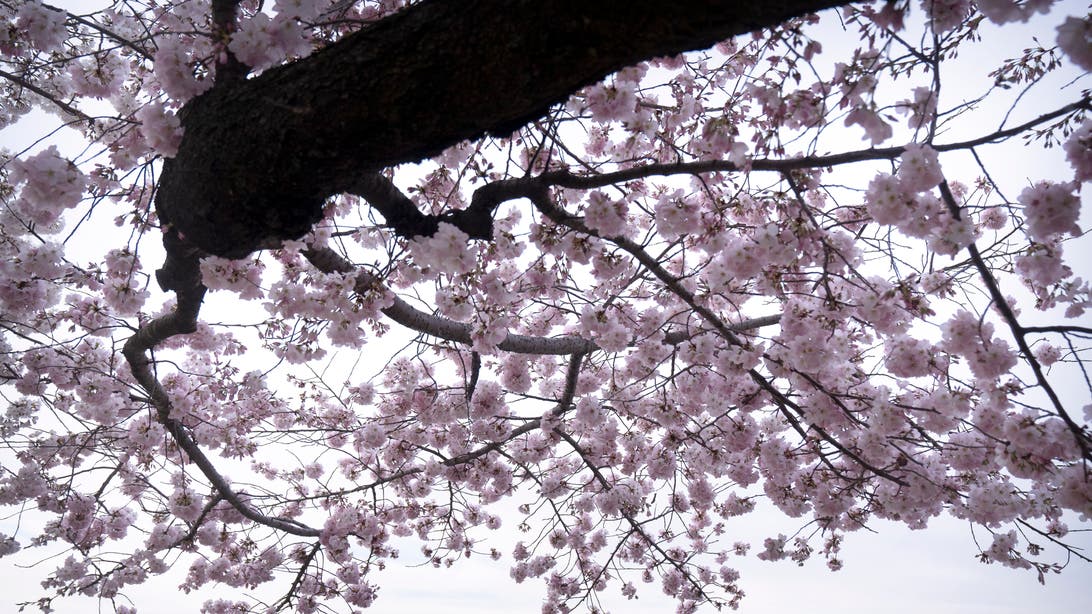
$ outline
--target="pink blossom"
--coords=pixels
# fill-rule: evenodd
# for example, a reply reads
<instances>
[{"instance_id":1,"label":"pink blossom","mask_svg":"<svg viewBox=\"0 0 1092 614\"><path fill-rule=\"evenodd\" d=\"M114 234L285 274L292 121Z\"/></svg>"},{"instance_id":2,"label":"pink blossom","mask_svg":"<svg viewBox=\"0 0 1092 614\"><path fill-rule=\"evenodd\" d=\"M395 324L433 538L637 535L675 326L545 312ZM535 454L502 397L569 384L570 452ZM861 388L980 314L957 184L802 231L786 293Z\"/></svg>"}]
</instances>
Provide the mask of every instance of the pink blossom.
<instances>
[{"instance_id":1,"label":"pink blossom","mask_svg":"<svg viewBox=\"0 0 1092 614\"><path fill-rule=\"evenodd\" d=\"M918 87L913 90L913 99L904 100L898 104L900 112L909 113L910 117L908 122L911 128L927 127L933 119L936 113L937 98L930 87Z\"/></svg>"},{"instance_id":2,"label":"pink blossom","mask_svg":"<svg viewBox=\"0 0 1092 614\"><path fill-rule=\"evenodd\" d=\"M992 207L983 212L980 218L980 224L985 228L992 230L999 230L1005 226L1009 219L1008 214L1003 209L996 207Z\"/></svg>"},{"instance_id":3,"label":"pink blossom","mask_svg":"<svg viewBox=\"0 0 1092 614\"><path fill-rule=\"evenodd\" d=\"M1035 346L1034 352L1036 359L1044 366L1049 366L1057 362L1061 357L1061 353L1058 348L1048 343L1041 343Z\"/></svg>"},{"instance_id":4,"label":"pink blossom","mask_svg":"<svg viewBox=\"0 0 1092 614\"><path fill-rule=\"evenodd\" d=\"M497 352L497 347L508 335L509 318L501 314L485 314L474 322L471 332L472 349L482 354L493 354Z\"/></svg>"},{"instance_id":5,"label":"pink blossom","mask_svg":"<svg viewBox=\"0 0 1092 614\"><path fill-rule=\"evenodd\" d=\"M185 521L190 522L195 522L200 515L203 507L203 499L187 488L180 488L173 493L169 500L171 513Z\"/></svg>"},{"instance_id":6,"label":"pink blossom","mask_svg":"<svg viewBox=\"0 0 1092 614\"><path fill-rule=\"evenodd\" d=\"M140 133L144 138L147 146L159 154L167 158L174 157L177 153L182 136L182 130L179 120L173 111L169 111L160 103L148 103L135 113L135 117L141 123Z\"/></svg>"},{"instance_id":7,"label":"pink blossom","mask_svg":"<svg viewBox=\"0 0 1092 614\"><path fill-rule=\"evenodd\" d=\"M922 192L930 190L935 187L944 179L939 164L937 152L927 145L915 143L911 143L905 147L905 151L900 158L900 164L897 175L902 187L915 192Z\"/></svg>"},{"instance_id":8,"label":"pink blossom","mask_svg":"<svg viewBox=\"0 0 1092 614\"><path fill-rule=\"evenodd\" d=\"M65 28L65 14L61 11L47 7L39 0L28 0L22 4L17 14L17 22L20 29L27 37L34 48L46 52L58 50L62 47L67 35Z\"/></svg>"},{"instance_id":9,"label":"pink blossom","mask_svg":"<svg viewBox=\"0 0 1092 614\"><path fill-rule=\"evenodd\" d=\"M595 340L599 347L608 352L619 352L625 349L632 338L632 334L622 320L622 314L618 309L602 308L587 305L582 312L580 322L582 331Z\"/></svg>"},{"instance_id":10,"label":"pink blossom","mask_svg":"<svg viewBox=\"0 0 1092 614\"><path fill-rule=\"evenodd\" d=\"M435 234L430 237L416 237L408 243L415 262L422 268L435 274L442 273L459 275L470 272L476 266L476 258L469 246L469 235L450 224L442 222Z\"/></svg>"},{"instance_id":11,"label":"pink blossom","mask_svg":"<svg viewBox=\"0 0 1092 614\"><path fill-rule=\"evenodd\" d=\"M154 72L165 93L177 102L183 102L207 90L213 84L211 79L198 80L195 76L191 58L186 46L178 37L166 37L158 39L154 63Z\"/></svg>"},{"instance_id":12,"label":"pink blossom","mask_svg":"<svg viewBox=\"0 0 1092 614\"><path fill-rule=\"evenodd\" d=\"M953 256L961 250L974 242L977 235L972 221L965 216L956 221L948 215L938 216L937 225L930 235L928 243L931 250L939 254Z\"/></svg>"},{"instance_id":13,"label":"pink blossom","mask_svg":"<svg viewBox=\"0 0 1092 614\"><path fill-rule=\"evenodd\" d=\"M502 370L502 382L506 389L516 392L526 392L530 389L532 382L531 371L530 373L529 366L523 358L515 355L506 358Z\"/></svg>"},{"instance_id":14,"label":"pink blossom","mask_svg":"<svg viewBox=\"0 0 1092 614\"><path fill-rule=\"evenodd\" d=\"M979 11L996 24L1002 24L1014 21L1026 22L1035 12L1046 13L1055 0L1028 0L1022 3L1012 0L976 0Z\"/></svg>"},{"instance_id":15,"label":"pink blossom","mask_svg":"<svg viewBox=\"0 0 1092 614\"><path fill-rule=\"evenodd\" d=\"M126 507L113 511L110 515L106 523L106 531L108 536L112 539L120 539L126 536L128 530L134 523L137 517L136 513L131 508Z\"/></svg>"},{"instance_id":16,"label":"pink blossom","mask_svg":"<svg viewBox=\"0 0 1092 614\"><path fill-rule=\"evenodd\" d=\"M1031 567L1031 563L1026 560L1016 552L1016 541L1017 539L1015 531L1009 531L1005 533L995 533L991 545L983 554L991 561L998 562L1008 567L1019 568L1026 568Z\"/></svg>"},{"instance_id":17,"label":"pink blossom","mask_svg":"<svg viewBox=\"0 0 1092 614\"><path fill-rule=\"evenodd\" d=\"M74 544L78 544L88 540L88 532L92 530L95 519L95 499L89 496L77 494L73 494L66 502L66 509L61 524L64 539Z\"/></svg>"},{"instance_id":18,"label":"pink blossom","mask_svg":"<svg viewBox=\"0 0 1092 614\"><path fill-rule=\"evenodd\" d=\"M893 130L891 126L884 121L879 114L864 107L855 107L847 116L845 120L845 126L859 125L864 129L865 133L864 139L870 140L873 146L878 145L892 136Z\"/></svg>"},{"instance_id":19,"label":"pink blossom","mask_svg":"<svg viewBox=\"0 0 1092 614\"><path fill-rule=\"evenodd\" d=\"M1067 18L1057 29L1057 43L1059 47L1075 65L1086 71L1092 71L1092 22L1089 18L1071 17Z\"/></svg>"},{"instance_id":20,"label":"pink blossom","mask_svg":"<svg viewBox=\"0 0 1092 614\"><path fill-rule=\"evenodd\" d=\"M699 509L707 509L714 503L715 494L711 486L707 480L699 478L691 481L688 486L688 494L692 505Z\"/></svg>"},{"instance_id":21,"label":"pink blossom","mask_svg":"<svg viewBox=\"0 0 1092 614\"><path fill-rule=\"evenodd\" d=\"M979 322L978 318L962 309L955 316L941 327L944 348L951 352L965 356L972 371L976 377L991 380L1000 376L1017 364L1016 356L1006 341L993 337L993 325L988 322Z\"/></svg>"},{"instance_id":22,"label":"pink blossom","mask_svg":"<svg viewBox=\"0 0 1092 614\"><path fill-rule=\"evenodd\" d=\"M892 374L902 377L911 377L927 375L933 367L936 350L931 343L904 335L895 335L886 344L885 364Z\"/></svg>"},{"instance_id":23,"label":"pink blossom","mask_svg":"<svg viewBox=\"0 0 1092 614\"><path fill-rule=\"evenodd\" d=\"M939 34L953 29L960 25L971 11L971 4L969 0L921 0L920 4L929 16L934 31Z\"/></svg>"},{"instance_id":24,"label":"pink blossom","mask_svg":"<svg viewBox=\"0 0 1092 614\"><path fill-rule=\"evenodd\" d=\"M46 279L52 279L60 276L65 269L62 264L63 248L60 244L49 242L35 245L20 244L21 251L16 258L21 266L21 277L29 278L36 277Z\"/></svg>"},{"instance_id":25,"label":"pink blossom","mask_svg":"<svg viewBox=\"0 0 1092 614\"><path fill-rule=\"evenodd\" d=\"M1072 275L1072 270L1063 263L1061 245L1037 243L1033 243L1025 253L1017 256L1015 263L1017 272L1021 275L1025 282L1034 288L1046 288L1058 283Z\"/></svg>"},{"instance_id":26,"label":"pink blossom","mask_svg":"<svg viewBox=\"0 0 1092 614\"><path fill-rule=\"evenodd\" d=\"M626 206L624 202L611 200L603 191L593 191L588 195L585 213L585 222L589 228L598 232L601 236L608 237L625 236L628 225L626 218Z\"/></svg>"},{"instance_id":27,"label":"pink blossom","mask_svg":"<svg viewBox=\"0 0 1092 614\"><path fill-rule=\"evenodd\" d=\"M120 89L128 74L128 67L121 58L113 54L107 54L100 56L90 56L68 65L67 74L74 92L79 95L102 99L111 97Z\"/></svg>"},{"instance_id":28,"label":"pink blossom","mask_svg":"<svg viewBox=\"0 0 1092 614\"><path fill-rule=\"evenodd\" d=\"M21 549L21 545L13 537L0 533L0 558L17 552Z\"/></svg>"},{"instance_id":29,"label":"pink blossom","mask_svg":"<svg viewBox=\"0 0 1092 614\"><path fill-rule=\"evenodd\" d=\"M76 166L61 156L54 145L37 154L23 159L12 160L11 180L14 185L24 184L14 205L15 211L40 227L36 231L48 233L60 230L52 226L58 220L64 210L74 207L80 203L87 182L85 177Z\"/></svg>"},{"instance_id":30,"label":"pink blossom","mask_svg":"<svg viewBox=\"0 0 1092 614\"><path fill-rule=\"evenodd\" d=\"M587 91L585 100L594 120L599 122L624 121L632 119L637 106L636 85L633 81L618 81L613 85L600 85L591 87Z\"/></svg>"},{"instance_id":31,"label":"pink blossom","mask_svg":"<svg viewBox=\"0 0 1092 614\"><path fill-rule=\"evenodd\" d=\"M709 278L710 286L719 290L728 287L729 280L738 279L745 279L757 275L765 263L760 252L753 243L742 237L735 237L722 249L719 257L716 262L710 265ZM723 273L717 277L716 273Z\"/></svg>"},{"instance_id":32,"label":"pink blossom","mask_svg":"<svg viewBox=\"0 0 1092 614\"><path fill-rule=\"evenodd\" d=\"M1063 146L1067 159L1076 172L1075 181L1084 182L1092 180L1092 120L1085 120L1082 124L1067 140Z\"/></svg>"},{"instance_id":33,"label":"pink blossom","mask_svg":"<svg viewBox=\"0 0 1092 614\"><path fill-rule=\"evenodd\" d=\"M904 28L905 7L900 8L897 4L885 2L878 12L870 5L863 6L862 9L869 18L879 27L888 29L896 32Z\"/></svg>"},{"instance_id":34,"label":"pink blossom","mask_svg":"<svg viewBox=\"0 0 1092 614\"><path fill-rule=\"evenodd\" d=\"M659 198L654 209L656 226L662 235L669 239L699 231L701 227L701 208L692 198L683 197L681 189Z\"/></svg>"},{"instance_id":35,"label":"pink blossom","mask_svg":"<svg viewBox=\"0 0 1092 614\"><path fill-rule=\"evenodd\" d=\"M1077 185L1070 183L1052 183L1043 181L1023 190L1017 199L1023 207L1026 219L1028 236L1034 241L1045 242L1053 235L1065 233L1069 233L1075 236L1080 234L1080 229L1077 225L1081 203L1079 198L1073 193Z\"/></svg>"},{"instance_id":36,"label":"pink blossom","mask_svg":"<svg viewBox=\"0 0 1092 614\"><path fill-rule=\"evenodd\" d=\"M775 538L765 538L763 546L764 550L757 555L760 560L773 561L784 559L787 555L785 551L786 543L788 539L785 535L780 534Z\"/></svg>"},{"instance_id":37,"label":"pink blossom","mask_svg":"<svg viewBox=\"0 0 1092 614\"><path fill-rule=\"evenodd\" d=\"M702 126L701 139L694 142L698 153L717 158L724 158L741 167L745 164L748 149L747 144L738 140L738 129L732 124L730 119L725 117L708 119Z\"/></svg>"},{"instance_id":38,"label":"pink blossom","mask_svg":"<svg viewBox=\"0 0 1092 614\"><path fill-rule=\"evenodd\" d=\"M106 253L105 260L107 267L107 275L103 289L103 295L108 305L120 315L133 315L138 312L150 295L147 289L142 284L142 279L134 274L141 269L139 258L132 252L127 249L115 249Z\"/></svg>"},{"instance_id":39,"label":"pink blossom","mask_svg":"<svg viewBox=\"0 0 1092 614\"><path fill-rule=\"evenodd\" d=\"M274 4L274 9L280 17L303 20L311 20L318 16L323 7L324 3L320 0L276 0Z\"/></svg>"},{"instance_id":40,"label":"pink blossom","mask_svg":"<svg viewBox=\"0 0 1092 614\"><path fill-rule=\"evenodd\" d=\"M807 89L797 90L789 94L785 99L786 126L793 129L817 126L823 121L826 110L824 100L817 86Z\"/></svg>"},{"instance_id":41,"label":"pink blossom","mask_svg":"<svg viewBox=\"0 0 1092 614\"><path fill-rule=\"evenodd\" d=\"M263 296L261 275L265 267L259 259L247 260L232 260L211 256L202 259L200 265L202 276L202 283L210 290L225 289L237 292L242 299L255 299Z\"/></svg>"},{"instance_id":42,"label":"pink blossom","mask_svg":"<svg viewBox=\"0 0 1092 614\"><path fill-rule=\"evenodd\" d=\"M869 184L866 194L866 203L869 214L878 224L895 225L905 221L911 212L913 197L905 191L902 184L897 177L884 173L876 176Z\"/></svg>"},{"instance_id":43,"label":"pink blossom","mask_svg":"<svg viewBox=\"0 0 1092 614\"><path fill-rule=\"evenodd\" d=\"M265 69L277 64L290 57L306 55L311 48L306 32L295 19L282 14L272 19L267 14L260 12L248 19L243 21L238 30L233 34L228 47L240 61L255 69Z\"/></svg>"}]
</instances>

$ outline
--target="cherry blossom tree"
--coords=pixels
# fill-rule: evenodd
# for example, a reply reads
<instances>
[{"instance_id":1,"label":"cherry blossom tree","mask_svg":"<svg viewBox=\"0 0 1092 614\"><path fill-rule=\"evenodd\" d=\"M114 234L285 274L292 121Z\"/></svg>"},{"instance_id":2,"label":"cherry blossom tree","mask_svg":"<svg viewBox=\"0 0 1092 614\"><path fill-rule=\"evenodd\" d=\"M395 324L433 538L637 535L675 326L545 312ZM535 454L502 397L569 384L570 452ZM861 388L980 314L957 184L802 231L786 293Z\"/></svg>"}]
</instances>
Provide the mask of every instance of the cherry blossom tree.
<instances>
[{"instance_id":1,"label":"cherry blossom tree","mask_svg":"<svg viewBox=\"0 0 1092 614\"><path fill-rule=\"evenodd\" d=\"M920 529L942 513L977 525L982 560L1046 575L1090 560L1066 536L1092 515L1092 386L1085 366L1092 329L1080 324L1092 292L1066 255L1083 235L1080 190L1092 177L1092 124L1086 73L1092 70L1092 22L1085 7L1045 0L920 0L853 5L826 0L767 2L524 2L429 0L123 0L52 5L36 0L0 0L0 122L10 130L34 126L41 139L0 157L3 393L0 557L33 548L62 553L43 574L43 612L60 597L96 598L119 612L135 612L124 591L156 574L175 572L187 594L214 584L246 589L254 598L205 601L201 611L356 611L376 601L384 566L412 541L436 567L479 555L508 561L514 582L541 581L544 613L597 607L601 594L663 591L685 612L741 603L738 556L842 566L842 538L882 518ZM989 30L1049 21L1050 32L973 67L988 85L969 94L951 81L951 69ZM1059 155L1058 176L1011 176L990 154L1017 143L1028 159ZM784 513L781 534L737 536L725 527L764 500ZM512 544L496 537L502 525L517 526L523 537Z\"/></svg>"}]
</instances>

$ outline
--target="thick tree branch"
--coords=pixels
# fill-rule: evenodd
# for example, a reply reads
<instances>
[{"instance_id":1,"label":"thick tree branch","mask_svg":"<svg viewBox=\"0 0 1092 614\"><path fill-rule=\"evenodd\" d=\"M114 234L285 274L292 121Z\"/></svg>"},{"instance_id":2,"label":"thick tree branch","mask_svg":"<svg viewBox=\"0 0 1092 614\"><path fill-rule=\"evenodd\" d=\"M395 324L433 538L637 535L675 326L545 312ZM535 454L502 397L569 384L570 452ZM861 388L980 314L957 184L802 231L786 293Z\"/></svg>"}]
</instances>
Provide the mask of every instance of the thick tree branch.
<instances>
[{"instance_id":1,"label":"thick tree branch","mask_svg":"<svg viewBox=\"0 0 1092 614\"><path fill-rule=\"evenodd\" d=\"M220 47L221 52L217 58L215 78L218 84L244 79L250 70L248 66L239 61L227 45L230 37L237 29L237 9L242 0L212 0L211 13L213 25L213 35Z\"/></svg>"},{"instance_id":2,"label":"thick tree branch","mask_svg":"<svg viewBox=\"0 0 1092 614\"><path fill-rule=\"evenodd\" d=\"M846 3L842 0L783 0L760 2L729 0L624 1L427 0L380 21L308 57L246 80L224 82L186 105L181 116L185 134L176 157L165 164L156 201L160 218L176 226L192 243L213 254L240 258L271 238L298 238L319 218L325 197L350 190L362 174L435 154L456 143L488 134L506 135L538 117L579 89L620 69L646 59L708 47L729 37L780 23L795 16Z\"/></svg>"}]
</instances>

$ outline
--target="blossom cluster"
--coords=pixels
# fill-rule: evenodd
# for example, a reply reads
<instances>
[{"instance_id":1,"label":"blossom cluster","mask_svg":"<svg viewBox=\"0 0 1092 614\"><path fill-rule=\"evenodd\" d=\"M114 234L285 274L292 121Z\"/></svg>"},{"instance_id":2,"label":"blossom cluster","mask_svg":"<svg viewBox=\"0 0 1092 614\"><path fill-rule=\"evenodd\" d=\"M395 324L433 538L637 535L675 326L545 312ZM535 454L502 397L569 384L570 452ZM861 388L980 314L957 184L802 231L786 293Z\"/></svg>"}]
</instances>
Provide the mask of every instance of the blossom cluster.
<instances>
[{"instance_id":1,"label":"blossom cluster","mask_svg":"<svg viewBox=\"0 0 1092 614\"><path fill-rule=\"evenodd\" d=\"M876 223L894 226L909 237L928 239L929 248L940 254L952 255L975 240L975 231L972 223L968 217L953 218L947 205L930 191L945 179L941 172L937 152L927 145L909 144L900 158L900 164L896 174L879 174L871 181L865 195L867 211Z\"/></svg>"},{"instance_id":2,"label":"blossom cluster","mask_svg":"<svg viewBox=\"0 0 1092 614\"><path fill-rule=\"evenodd\" d=\"M416 264L429 275L435 276L441 274L458 275L468 273L475 267L476 259L467 234L453 225L442 221L435 234L427 237L417 237L409 242L409 248Z\"/></svg>"},{"instance_id":3,"label":"blossom cluster","mask_svg":"<svg viewBox=\"0 0 1092 614\"><path fill-rule=\"evenodd\" d=\"M1067 233L1077 235L1081 232L1076 222L1079 216L1081 204L1080 198L1075 193L1076 184L1056 183L1043 181L1024 189L1017 199L1023 207L1026 218L1028 236L1034 241L1045 242L1055 235Z\"/></svg>"},{"instance_id":4,"label":"blossom cluster","mask_svg":"<svg viewBox=\"0 0 1092 614\"><path fill-rule=\"evenodd\" d=\"M17 199L9 207L10 211L21 218L24 224L33 224L35 232L56 233L61 228L57 224L63 212L78 205L82 199L87 180L79 168L60 154L54 145L37 154L21 159L12 160L10 178L13 184L22 188Z\"/></svg>"}]
</instances>

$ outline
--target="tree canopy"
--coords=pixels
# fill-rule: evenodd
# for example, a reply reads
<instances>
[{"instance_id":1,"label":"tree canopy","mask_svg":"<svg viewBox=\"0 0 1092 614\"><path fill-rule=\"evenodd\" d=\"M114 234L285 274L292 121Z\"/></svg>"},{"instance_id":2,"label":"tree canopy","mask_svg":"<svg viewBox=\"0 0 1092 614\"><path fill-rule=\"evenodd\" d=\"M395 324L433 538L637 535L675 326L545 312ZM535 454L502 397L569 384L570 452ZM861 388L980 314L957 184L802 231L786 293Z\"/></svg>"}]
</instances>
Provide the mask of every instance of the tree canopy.
<instances>
[{"instance_id":1,"label":"tree canopy","mask_svg":"<svg viewBox=\"0 0 1092 614\"><path fill-rule=\"evenodd\" d=\"M124 591L156 574L176 573L186 593L220 584L252 591L247 599L209 599L202 611L355 611L376 601L386 565L410 539L436 567L479 555L509 561L513 581L542 580L544 613L598 607L604 591L633 599L647 582L678 601L680 611L739 605L745 584L731 561L745 556L842 566L842 538L880 518L920 528L944 513L978 526L982 560L1045 575L1090 560L1067 537L1092 514L1092 387L1084 363L1092 330L1082 323L1092 292L1071 252L1085 240L1080 190L1092 177L1092 124L1087 72L1092 71L1092 19L1048 0L921 0L852 5L839 1L534 2L519 0L203 0L50 4L34 0L0 0L0 125L41 136L24 148L0 151L2 382L0 502L19 523L0 524L0 557L31 548L65 555L44 576L43 611L59 597L90 596L132 613ZM732 535L732 522L762 503L783 512L783 534ZM980 60L979 42L1031 22L1037 36ZM504 525L518 525L523 539L504 541Z\"/></svg>"}]
</instances>

